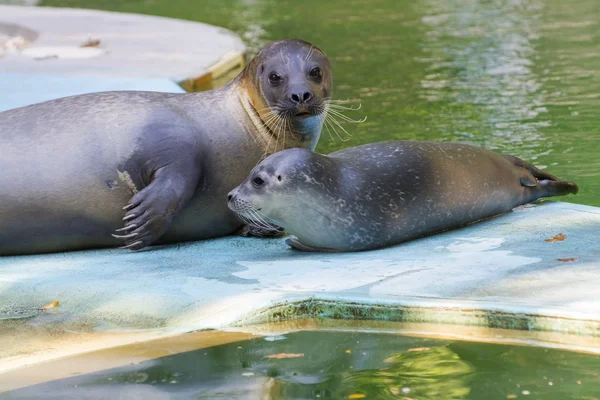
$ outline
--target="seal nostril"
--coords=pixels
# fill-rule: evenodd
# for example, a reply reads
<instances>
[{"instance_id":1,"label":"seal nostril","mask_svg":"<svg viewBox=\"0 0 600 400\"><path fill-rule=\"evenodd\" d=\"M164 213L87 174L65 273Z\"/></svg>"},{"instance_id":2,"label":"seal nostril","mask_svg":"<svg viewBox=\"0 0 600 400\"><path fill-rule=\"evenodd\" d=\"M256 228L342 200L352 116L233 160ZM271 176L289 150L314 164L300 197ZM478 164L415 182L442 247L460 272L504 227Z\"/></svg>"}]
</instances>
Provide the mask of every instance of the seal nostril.
<instances>
[{"instance_id":1,"label":"seal nostril","mask_svg":"<svg viewBox=\"0 0 600 400\"><path fill-rule=\"evenodd\" d=\"M300 99L298 95L296 94L292 94L291 96L291 100L297 103L301 100Z\"/></svg>"},{"instance_id":2,"label":"seal nostril","mask_svg":"<svg viewBox=\"0 0 600 400\"><path fill-rule=\"evenodd\" d=\"M228 198L228 201L231 201L233 196L230 194L229 194L227 198Z\"/></svg>"},{"instance_id":3,"label":"seal nostril","mask_svg":"<svg viewBox=\"0 0 600 400\"><path fill-rule=\"evenodd\" d=\"M303 101L305 101L305 102L309 100L312 96L313 95L309 92L305 92L303 96Z\"/></svg>"}]
</instances>

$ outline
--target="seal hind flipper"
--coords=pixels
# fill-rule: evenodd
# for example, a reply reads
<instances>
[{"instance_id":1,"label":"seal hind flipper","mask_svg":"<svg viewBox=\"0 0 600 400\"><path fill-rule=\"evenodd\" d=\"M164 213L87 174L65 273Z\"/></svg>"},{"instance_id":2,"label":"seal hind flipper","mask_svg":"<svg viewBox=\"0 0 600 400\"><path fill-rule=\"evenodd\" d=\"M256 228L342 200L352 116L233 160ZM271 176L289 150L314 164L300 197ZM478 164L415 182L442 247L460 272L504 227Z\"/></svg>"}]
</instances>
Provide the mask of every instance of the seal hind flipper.
<instances>
[{"instance_id":1,"label":"seal hind flipper","mask_svg":"<svg viewBox=\"0 0 600 400\"><path fill-rule=\"evenodd\" d=\"M542 195L538 197L543 197L562 196L570 194L576 194L578 191L578 186L576 183L568 181L540 180L539 183L539 187L542 191Z\"/></svg>"},{"instance_id":2,"label":"seal hind flipper","mask_svg":"<svg viewBox=\"0 0 600 400\"><path fill-rule=\"evenodd\" d=\"M512 164L516 166L521 167L528 171L534 177L539 180L559 181L560 180L556 177L515 156L509 155L504 155L504 158ZM531 186L527 185L523 184L526 186Z\"/></svg>"},{"instance_id":3,"label":"seal hind flipper","mask_svg":"<svg viewBox=\"0 0 600 400\"><path fill-rule=\"evenodd\" d=\"M158 168L149 175L153 176L151 183L134 195L124 209L126 213L123 219L125 226L117 230L118 234L111 235L119 240L125 240L126 245L122 248L133 250L139 250L153 243L167 232L173 220L190 201L197 189L201 174L197 160L193 158L186 160L185 153L180 152L177 162ZM195 151L188 153L193 156Z\"/></svg>"},{"instance_id":4,"label":"seal hind flipper","mask_svg":"<svg viewBox=\"0 0 600 400\"><path fill-rule=\"evenodd\" d=\"M318 248L307 245L301 242L295 238L289 238L284 242L291 247L296 250L307 252L317 252L334 253L338 253L342 251L326 248Z\"/></svg>"},{"instance_id":5,"label":"seal hind flipper","mask_svg":"<svg viewBox=\"0 0 600 400\"><path fill-rule=\"evenodd\" d=\"M520 181L523 186L534 189L534 197L536 198L569 195L567 194L576 194L578 191L578 186L573 182L560 180L556 177L530 164L515 156L509 155L504 155L504 158L512 164L525 170L520 177Z\"/></svg>"}]
</instances>

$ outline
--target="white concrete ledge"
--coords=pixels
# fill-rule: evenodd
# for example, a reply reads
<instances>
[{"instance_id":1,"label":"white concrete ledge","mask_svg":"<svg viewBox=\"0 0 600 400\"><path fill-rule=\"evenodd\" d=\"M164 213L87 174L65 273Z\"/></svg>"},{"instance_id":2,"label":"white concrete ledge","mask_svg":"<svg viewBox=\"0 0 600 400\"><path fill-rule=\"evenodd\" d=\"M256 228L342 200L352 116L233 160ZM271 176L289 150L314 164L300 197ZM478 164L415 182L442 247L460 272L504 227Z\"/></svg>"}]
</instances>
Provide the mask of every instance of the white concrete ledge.
<instances>
[{"instance_id":1,"label":"white concrete ledge","mask_svg":"<svg viewBox=\"0 0 600 400\"><path fill-rule=\"evenodd\" d=\"M197 78L208 72L213 65L219 65L224 58L230 59L233 54L245 53L245 46L239 37L226 29L201 23L154 16L78 9L38 7L0 6L0 34L3 24L15 24L39 34L27 49L40 51L57 46L78 49L89 37L100 41L98 48L104 53L97 57L82 59L63 59L59 58L35 59L19 53L0 56L0 73L36 73L50 75L64 74L69 75L92 75L113 77L160 78L178 81Z\"/></svg>"},{"instance_id":2,"label":"white concrete ledge","mask_svg":"<svg viewBox=\"0 0 600 400\"><path fill-rule=\"evenodd\" d=\"M308 316L392 320L410 322L444 323L600 335L600 300L597 295L600 282L600 245L596 236L600 225L600 209L567 203L548 203L524 208L508 214L461 229L377 251L342 254L301 253L289 250L281 239L265 240L233 237L214 240L159 247L136 253L116 249L44 255L0 258L0 338L0 342L7 342L16 335L26 336L35 327L36 335L46 332L136 332L136 340L147 338L196 330ZM4 349L0 355L12 359L33 356L42 349L31 346L20 357L16 348ZM59 307L46 311L38 310L43 304L59 300ZM566 235L566 240L552 243L544 241L559 233Z\"/></svg>"}]
</instances>

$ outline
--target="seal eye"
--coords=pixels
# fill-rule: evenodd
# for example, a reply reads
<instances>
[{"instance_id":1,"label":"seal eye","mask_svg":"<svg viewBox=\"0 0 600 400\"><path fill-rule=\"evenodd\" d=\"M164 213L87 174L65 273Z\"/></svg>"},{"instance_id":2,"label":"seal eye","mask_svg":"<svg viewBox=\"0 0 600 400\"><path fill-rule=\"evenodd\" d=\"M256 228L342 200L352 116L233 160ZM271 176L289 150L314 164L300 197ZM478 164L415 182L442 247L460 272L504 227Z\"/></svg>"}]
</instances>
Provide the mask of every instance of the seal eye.
<instances>
[{"instance_id":1,"label":"seal eye","mask_svg":"<svg viewBox=\"0 0 600 400\"><path fill-rule=\"evenodd\" d=\"M264 184L264 180L261 178L260 177L256 177L255 179L254 177L253 183L255 187L259 187L263 185Z\"/></svg>"},{"instance_id":2,"label":"seal eye","mask_svg":"<svg viewBox=\"0 0 600 400\"><path fill-rule=\"evenodd\" d=\"M319 80L322 78L323 74L323 73L320 67L315 67L309 71L311 72L309 73L311 77L316 79Z\"/></svg>"},{"instance_id":3,"label":"seal eye","mask_svg":"<svg viewBox=\"0 0 600 400\"><path fill-rule=\"evenodd\" d=\"M273 73L270 73L268 78L269 82L273 85L278 85L281 81L282 80L281 76L276 73L272 72Z\"/></svg>"}]
</instances>

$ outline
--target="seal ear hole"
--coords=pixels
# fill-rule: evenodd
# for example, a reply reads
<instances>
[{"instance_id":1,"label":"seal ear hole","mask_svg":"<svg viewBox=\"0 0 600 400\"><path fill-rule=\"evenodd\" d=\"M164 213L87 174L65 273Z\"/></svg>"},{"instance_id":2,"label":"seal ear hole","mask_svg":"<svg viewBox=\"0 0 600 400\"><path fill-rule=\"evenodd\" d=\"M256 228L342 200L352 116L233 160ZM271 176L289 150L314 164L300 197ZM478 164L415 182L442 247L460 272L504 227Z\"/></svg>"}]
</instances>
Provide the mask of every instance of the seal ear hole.
<instances>
[{"instance_id":1,"label":"seal ear hole","mask_svg":"<svg viewBox=\"0 0 600 400\"><path fill-rule=\"evenodd\" d=\"M278 181L281 181L282 180L282 176L280 175L277 176Z\"/></svg>"},{"instance_id":2,"label":"seal ear hole","mask_svg":"<svg viewBox=\"0 0 600 400\"><path fill-rule=\"evenodd\" d=\"M264 64L261 64L259 68L259 76L263 74L264 72L264 68L265 70Z\"/></svg>"}]
</instances>

